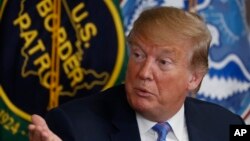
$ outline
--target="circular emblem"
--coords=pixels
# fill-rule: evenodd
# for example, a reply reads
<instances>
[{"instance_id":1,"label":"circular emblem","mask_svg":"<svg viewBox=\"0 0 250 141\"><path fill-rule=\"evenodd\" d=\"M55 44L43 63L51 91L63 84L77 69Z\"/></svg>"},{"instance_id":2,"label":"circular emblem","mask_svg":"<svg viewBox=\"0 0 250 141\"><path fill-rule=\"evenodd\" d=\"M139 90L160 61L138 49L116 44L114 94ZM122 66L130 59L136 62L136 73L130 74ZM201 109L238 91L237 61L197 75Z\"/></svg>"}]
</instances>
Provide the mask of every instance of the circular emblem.
<instances>
[{"instance_id":1,"label":"circular emblem","mask_svg":"<svg viewBox=\"0 0 250 141\"><path fill-rule=\"evenodd\" d=\"M119 13L113 2L109 0L99 1L101 0L78 0L74 1L58 0L29 1L21 0L19 3L7 2L1 21L1 29L0 33L1 37L1 61L0 65L1 69L0 75L1 95L5 95L8 102L7 106L15 109L17 115L25 119L29 120L29 114L36 113L44 114L47 110L57 106L60 104L75 98L86 96L98 92L114 85L121 80L121 71L124 64L125 54L125 45L123 28Z\"/></svg>"}]
</instances>

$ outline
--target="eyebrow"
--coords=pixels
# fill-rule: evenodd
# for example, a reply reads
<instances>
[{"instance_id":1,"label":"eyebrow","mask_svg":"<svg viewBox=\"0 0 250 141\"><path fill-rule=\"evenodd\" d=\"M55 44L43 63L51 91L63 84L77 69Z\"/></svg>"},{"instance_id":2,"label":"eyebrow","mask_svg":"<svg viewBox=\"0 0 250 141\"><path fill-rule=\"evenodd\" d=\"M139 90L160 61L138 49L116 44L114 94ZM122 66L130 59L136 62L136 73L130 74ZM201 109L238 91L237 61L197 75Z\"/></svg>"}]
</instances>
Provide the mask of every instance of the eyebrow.
<instances>
[{"instance_id":1,"label":"eyebrow","mask_svg":"<svg viewBox=\"0 0 250 141\"><path fill-rule=\"evenodd\" d=\"M142 50L143 50L138 43L132 42L134 43L130 42L127 42L127 45L129 50L133 49L138 48Z\"/></svg>"},{"instance_id":2,"label":"eyebrow","mask_svg":"<svg viewBox=\"0 0 250 141\"><path fill-rule=\"evenodd\" d=\"M159 46L160 50L160 54L168 54L172 56L172 55L176 55L176 49L172 48L165 47L161 46ZM165 44L165 46L166 46L166 45Z\"/></svg>"},{"instance_id":3,"label":"eyebrow","mask_svg":"<svg viewBox=\"0 0 250 141\"><path fill-rule=\"evenodd\" d=\"M132 45L137 45L139 44L134 41L129 40L125 43L130 47Z\"/></svg>"},{"instance_id":4,"label":"eyebrow","mask_svg":"<svg viewBox=\"0 0 250 141\"><path fill-rule=\"evenodd\" d=\"M167 54L169 56L173 56L175 60L176 56L176 49L171 48L171 49L167 47L163 47L166 46L171 46L169 45L154 45L158 47L156 48L161 48L161 53L160 51L159 55L163 55ZM128 40L127 42L129 49L136 48L140 48L138 49L144 50L141 46L140 44L133 40Z\"/></svg>"}]
</instances>

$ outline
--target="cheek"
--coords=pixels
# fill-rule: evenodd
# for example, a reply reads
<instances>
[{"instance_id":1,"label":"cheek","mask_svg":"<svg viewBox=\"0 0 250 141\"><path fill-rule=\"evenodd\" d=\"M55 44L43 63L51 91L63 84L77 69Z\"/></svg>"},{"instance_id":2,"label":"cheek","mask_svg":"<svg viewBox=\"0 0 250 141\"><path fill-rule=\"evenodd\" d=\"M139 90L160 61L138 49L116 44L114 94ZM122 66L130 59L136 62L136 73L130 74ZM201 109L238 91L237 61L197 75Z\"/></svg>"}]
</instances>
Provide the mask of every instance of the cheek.
<instances>
[{"instance_id":1,"label":"cheek","mask_svg":"<svg viewBox=\"0 0 250 141\"><path fill-rule=\"evenodd\" d=\"M165 77L161 77L161 78L162 79L157 82L158 88L160 94L163 95L163 98L166 99L170 97L174 97L178 98L182 96L188 92L188 80L186 76L182 75L173 75L167 74L169 75L165 75Z\"/></svg>"},{"instance_id":2,"label":"cheek","mask_svg":"<svg viewBox=\"0 0 250 141\"><path fill-rule=\"evenodd\" d=\"M126 74L126 82L128 81L130 81L128 82L133 81L133 79L136 79L136 75L138 71L138 66L130 60L128 63Z\"/></svg>"}]
</instances>

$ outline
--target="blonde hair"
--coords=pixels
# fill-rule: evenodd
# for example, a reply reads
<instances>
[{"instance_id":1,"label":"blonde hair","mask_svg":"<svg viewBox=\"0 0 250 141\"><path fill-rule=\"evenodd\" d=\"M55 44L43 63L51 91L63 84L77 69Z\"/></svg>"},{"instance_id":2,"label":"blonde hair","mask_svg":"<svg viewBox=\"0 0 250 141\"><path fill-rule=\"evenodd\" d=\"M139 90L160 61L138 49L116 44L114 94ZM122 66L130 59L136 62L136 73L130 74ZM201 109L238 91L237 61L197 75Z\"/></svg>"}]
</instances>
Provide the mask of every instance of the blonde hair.
<instances>
[{"instance_id":1,"label":"blonde hair","mask_svg":"<svg viewBox=\"0 0 250 141\"><path fill-rule=\"evenodd\" d=\"M148 9L142 12L137 20L136 20L130 33L128 36L128 41L132 41L135 36L140 35L144 37L148 40L155 41L153 42L163 41L167 43L174 44L178 43L180 41L186 40L191 41L192 45L193 53L190 60L190 65L191 69L197 69L203 73L204 76L208 69L208 50L210 45L211 39L211 35L207 27L202 18L198 15L194 13L189 12L173 7L158 7L156 8ZM197 92L200 86L194 91Z\"/></svg>"}]
</instances>

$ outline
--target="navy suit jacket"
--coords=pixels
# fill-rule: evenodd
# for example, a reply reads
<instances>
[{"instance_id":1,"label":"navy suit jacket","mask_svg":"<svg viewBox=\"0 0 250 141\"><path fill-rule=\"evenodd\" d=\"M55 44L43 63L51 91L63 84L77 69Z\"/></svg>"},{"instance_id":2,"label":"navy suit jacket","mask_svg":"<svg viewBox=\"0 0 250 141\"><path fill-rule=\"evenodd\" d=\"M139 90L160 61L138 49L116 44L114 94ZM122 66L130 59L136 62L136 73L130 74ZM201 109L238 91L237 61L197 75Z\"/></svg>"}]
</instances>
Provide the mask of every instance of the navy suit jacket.
<instances>
[{"instance_id":1,"label":"navy suit jacket","mask_svg":"<svg viewBox=\"0 0 250 141\"><path fill-rule=\"evenodd\" d=\"M59 107L52 110L47 114L46 119L50 129L65 141L140 141L139 131L134 110L129 105L127 101L124 85L120 85L107 90L98 94L90 96L86 98L77 99L62 105ZM240 117L217 105L191 98L187 98L185 102L185 115L188 133L190 141L229 141L229 124L244 124L244 121Z\"/></svg>"}]
</instances>

